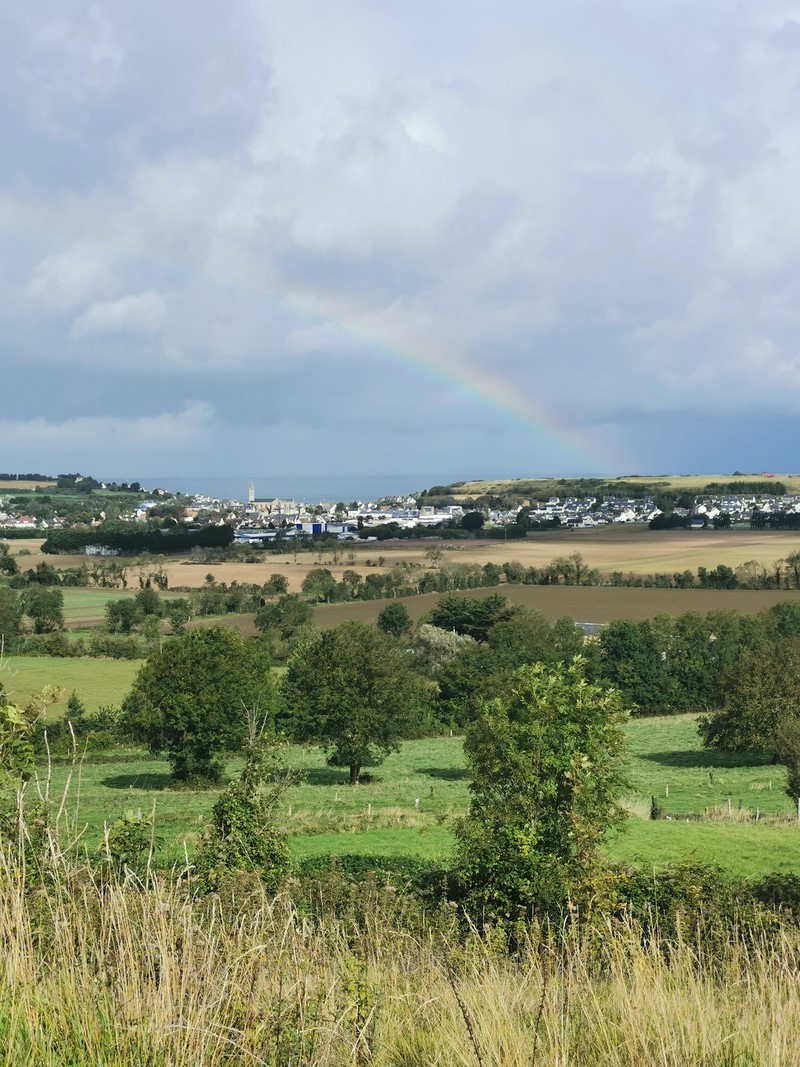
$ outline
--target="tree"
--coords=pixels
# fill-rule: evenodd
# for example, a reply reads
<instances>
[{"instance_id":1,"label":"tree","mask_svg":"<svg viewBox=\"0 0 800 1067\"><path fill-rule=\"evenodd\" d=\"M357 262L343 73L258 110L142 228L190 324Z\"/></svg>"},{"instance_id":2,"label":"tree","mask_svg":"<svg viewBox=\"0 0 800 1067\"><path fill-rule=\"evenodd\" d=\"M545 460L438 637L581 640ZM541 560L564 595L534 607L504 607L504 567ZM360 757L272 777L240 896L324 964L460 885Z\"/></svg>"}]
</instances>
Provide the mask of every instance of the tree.
<instances>
[{"instance_id":1,"label":"tree","mask_svg":"<svg viewBox=\"0 0 800 1067\"><path fill-rule=\"evenodd\" d=\"M400 739L410 736L418 720L423 700L423 683L410 669L407 655L388 636L364 623L346 622L321 634L290 662L281 688L290 717L290 731L296 741L320 745L328 751L328 765L348 767L350 785L358 784L362 767L380 764L387 754L398 749Z\"/></svg>"},{"instance_id":2,"label":"tree","mask_svg":"<svg viewBox=\"0 0 800 1067\"><path fill-rule=\"evenodd\" d=\"M106 622L106 628L109 633L120 633L129 634L140 618L140 614L137 604L133 598L126 597L118 600L108 601L105 608Z\"/></svg>"},{"instance_id":3,"label":"tree","mask_svg":"<svg viewBox=\"0 0 800 1067\"><path fill-rule=\"evenodd\" d=\"M160 617L162 614L162 601L157 591L151 587L145 586L135 594L134 599L139 616L143 617L151 615Z\"/></svg>"},{"instance_id":4,"label":"tree","mask_svg":"<svg viewBox=\"0 0 800 1067\"><path fill-rule=\"evenodd\" d=\"M278 596L285 595L288 591L288 581L285 575L273 573L265 583L262 588L262 592L264 596Z\"/></svg>"},{"instance_id":5,"label":"tree","mask_svg":"<svg viewBox=\"0 0 800 1067\"><path fill-rule=\"evenodd\" d=\"M60 589L50 587L34 585L25 592L23 600L25 613L34 621L34 629L37 634L56 631L62 629L64 624L63 609L63 595Z\"/></svg>"},{"instance_id":6,"label":"tree","mask_svg":"<svg viewBox=\"0 0 800 1067\"><path fill-rule=\"evenodd\" d=\"M0 586L0 642L4 637L7 643L18 636L23 609L22 601L15 591L7 587Z\"/></svg>"},{"instance_id":7,"label":"tree","mask_svg":"<svg viewBox=\"0 0 800 1067\"><path fill-rule=\"evenodd\" d=\"M257 628L265 633L271 630L276 630L284 640L289 640L302 627L309 624L313 615L313 608L296 594L287 594L280 597L276 603L262 605L255 614L254 621Z\"/></svg>"},{"instance_id":8,"label":"tree","mask_svg":"<svg viewBox=\"0 0 800 1067\"><path fill-rule=\"evenodd\" d=\"M461 520L461 527L466 530L475 533L481 529L485 523L485 517L480 511L472 511L464 514Z\"/></svg>"},{"instance_id":9,"label":"tree","mask_svg":"<svg viewBox=\"0 0 800 1067\"><path fill-rule=\"evenodd\" d=\"M398 638L410 632L412 625L412 620L404 604L395 602L384 607L378 615L377 626L382 632Z\"/></svg>"},{"instance_id":10,"label":"tree","mask_svg":"<svg viewBox=\"0 0 800 1067\"><path fill-rule=\"evenodd\" d=\"M604 677L622 690L627 700L650 712L671 707L672 681L667 670L668 652L660 647L652 626L648 621L615 620L603 627L599 636L600 658Z\"/></svg>"},{"instance_id":11,"label":"tree","mask_svg":"<svg viewBox=\"0 0 800 1067\"><path fill-rule=\"evenodd\" d=\"M182 636L186 630L186 625L191 616L191 609L190 604L187 600L176 598L169 602L167 616L169 620L173 635L178 636Z\"/></svg>"},{"instance_id":12,"label":"tree","mask_svg":"<svg viewBox=\"0 0 800 1067\"><path fill-rule=\"evenodd\" d=\"M776 735L776 754L781 763L785 764L787 768L787 782L785 790L787 794L796 804L800 804L800 719L795 713L791 713L779 724Z\"/></svg>"},{"instance_id":13,"label":"tree","mask_svg":"<svg viewBox=\"0 0 800 1067\"><path fill-rule=\"evenodd\" d=\"M200 839L195 857L194 873L198 887L207 891L218 891L224 882L242 872L256 874L269 891L276 891L292 862L285 832L276 823L276 806L285 789L297 778L284 770L277 757L279 743L275 735L272 709L260 714L247 708L247 741L245 765L240 775L221 793L212 809L211 818Z\"/></svg>"},{"instance_id":14,"label":"tree","mask_svg":"<svg viewBox=\"0 0 800 1067\"><path fill-rule=\"evenodd\" d=\"M327 568L316 568L309 571L304 578L300 592L318 602L329 601L333 597L336 586L336 580Z\"/></svg>"},{"instance_id":15,"label":"tree","mask_svg":"<svg viewBox=\"0 0 800 1067\"><path fill-rule=\"evenodd\" d=\"M3 573L12 576L18 573L19 569L15 560L11 555L7 545L0 543L0 574Z\"/></svg>"},{"instance_id":16,"label":"tree","mask_svg":"<svg viewBox=\"0 0 800 1067\"><path fill-rule=\"evenodd\" d=\"M175 780L183 782L218 782L222 774L221 753L240 749L246 738L246 707L266 709L274 701L275 693L267 652L261 643L247 640L231 629L219 626L198 628L172 640L150 655L139 671L121 709L133 736L149 745L152 752L167 751Z\"/></svg>"},{"instance_id":17,"label":"tree","mask_svg":"<svg viewBox=\"0 0 800 1067\"><path fill-rule=\"evenodd\" d=\"M800 642L785 640L760 649L746 650L739 658L724 680L722 704L719 710L700 720L700 734L706 746L731 751L777 751L779 734L782 726L795 712L800 681Z\"/></svg>"},{"instance_id":18,"label":"tree","mask_svg":"<svg viewBox=\"0 0 800 1067\"><path fill-rule=\"evenodd\" d=\"M555 914L572 898L579 897L596 867L598 848L606 831L624 818L617 800L625 782L621 767L627 713L619 690L589 683L585 680L583 660L578 656L569 665L527 665L516 671L506 695L487 702L466 733L465 750L472 797L468 815L457 824L458 870L475 909L507 920L516 917L520 908Z\"/></svg>"},{"instance_id":19,"label":"tree","mask_svg":"<svg viewBox=\"0 0 800 1067\"><path fill-rule=\"evenodd\" d=\"M499 594L492 594L482 599L475 598L443 597L427 617L427 622L442 629L454 630L472 637L479 641L485 641L490 629L498 623L512 617L519 609L509 606L505 597Z\"/></svg>"}]
</instances>

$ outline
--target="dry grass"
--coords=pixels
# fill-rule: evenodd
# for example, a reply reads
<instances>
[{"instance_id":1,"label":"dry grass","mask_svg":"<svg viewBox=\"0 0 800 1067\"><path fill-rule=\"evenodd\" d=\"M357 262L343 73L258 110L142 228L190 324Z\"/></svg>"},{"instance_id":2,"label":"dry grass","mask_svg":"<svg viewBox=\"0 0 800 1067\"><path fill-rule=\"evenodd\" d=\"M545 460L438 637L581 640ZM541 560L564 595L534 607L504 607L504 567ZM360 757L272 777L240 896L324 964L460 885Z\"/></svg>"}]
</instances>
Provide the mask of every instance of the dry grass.
<instances>
[{"instance_id":1,"label":"dry grass","mask_svg":"<svg viewBox=\"0 0 800 1067\"><path fill-rule=\"evenodd\" d=\"M272 900L254 890L238 899L192 901L177 882L102 884L65 875L54 887L30 892L18 870L6 863L0 870L0 974L0 1042L6 1063L21 1067L92 1064L102 1067L259 1064L286 1067L511 1067L517 1065L560 1067L725 1067L736 1064L782 1067L799 1062L800 992L796 973L800 936L789 926L771 942L723 943L712 956L690 936L672 945L668 957L635 929L619 922L590 946L570 935L559 949L532 934L515 957L479 938L456 939L451 918L439 916L424 926L397 924L398 905L367 889L351 919L311 919L285 896Z\"/></svg>"}]
</instances>

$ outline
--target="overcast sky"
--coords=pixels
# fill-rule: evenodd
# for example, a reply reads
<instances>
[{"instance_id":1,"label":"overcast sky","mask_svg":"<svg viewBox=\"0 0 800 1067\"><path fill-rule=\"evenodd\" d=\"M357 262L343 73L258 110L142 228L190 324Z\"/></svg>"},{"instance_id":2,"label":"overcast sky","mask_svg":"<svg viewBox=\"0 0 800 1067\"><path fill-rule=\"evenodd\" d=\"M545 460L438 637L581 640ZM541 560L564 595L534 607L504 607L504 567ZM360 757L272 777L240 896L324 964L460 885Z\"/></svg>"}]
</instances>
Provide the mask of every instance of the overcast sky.
<instances>
[{"instance_id":1,"label":"overcast sky","mask_svg":"<svg viewBox=\"0 0 800 1067\"><path fill-rule=\"evenodd\" d=\"M279 472L284 476L425 472L431 479L535 474L795 470L800 363L800 3L765 0L518 0L161 0L10 3L3 3L0 183L0 470L84 471L102 477Z\"/></svg>"}]
</instances>

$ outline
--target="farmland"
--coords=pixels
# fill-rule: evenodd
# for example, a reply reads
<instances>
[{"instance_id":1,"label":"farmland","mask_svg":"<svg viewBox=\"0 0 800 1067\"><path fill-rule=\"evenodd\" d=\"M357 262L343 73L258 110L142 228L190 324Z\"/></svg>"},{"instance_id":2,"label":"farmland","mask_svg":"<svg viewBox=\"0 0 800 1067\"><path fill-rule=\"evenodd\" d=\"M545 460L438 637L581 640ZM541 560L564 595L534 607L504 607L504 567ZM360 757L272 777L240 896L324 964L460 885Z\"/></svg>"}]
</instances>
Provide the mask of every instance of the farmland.
<instances>
[{"instance_id":1,"label":"farmland","mask_svg":"<svg viewBox=\"0 0 800 1067\"><path fill-rule=\"evenodd\" d=\"M794 474L696 474L692 475L631 475L612 480L610 484L617 480L627 485L642 485L642 492L662 491L700 493L711 483L730 485L733 493L737 492L736 484L745 485L759 481L763 487L761 491L767 495L770 491L770 483L781 482L789 494L800 493L800 475ZM472 480L456 483L452 488L452 493L458 500L473 498L487 494L524 495L536 491L556 495L563 495L563 480L551 478L525 479Z\"/></svg>"},{"instance_id":2,"label":"farmland","mask_svg":"<svg viewBox=\"0 0 800 1067\"><path fill-rule=\"evenodd\" d=\"M442 543L442 567L450 563L500 564L515 560L525 567L546 565L554 558L580 552L588 566L606 575L616 571L644 574L690 570L723 564L734 568L753 559L767 567L800 549L800 536L795 532L735 530L690 530L650 531L646 526L621 524L587 529L552 531L533 534L524 540L502 541L471 540ZM385 571L397 563L410 562L430 567L426 554L434 542L385 541L349 543L343 551L348 561L333 562L330 550L294 555L266 553L255 563L198 563L168 558L164 562L170 587L201 588L210 572L218 582L248 582L261 584L274 572L286 576L291 591L298 591L309 570L326 565L338 580L347 569ZM42 541L9 542L11 554L30 553L17 559L23 570L45 561L58 568L79 566L87 560L83 555L43 555L40 551Z\"/></svg>"}]
</instances>

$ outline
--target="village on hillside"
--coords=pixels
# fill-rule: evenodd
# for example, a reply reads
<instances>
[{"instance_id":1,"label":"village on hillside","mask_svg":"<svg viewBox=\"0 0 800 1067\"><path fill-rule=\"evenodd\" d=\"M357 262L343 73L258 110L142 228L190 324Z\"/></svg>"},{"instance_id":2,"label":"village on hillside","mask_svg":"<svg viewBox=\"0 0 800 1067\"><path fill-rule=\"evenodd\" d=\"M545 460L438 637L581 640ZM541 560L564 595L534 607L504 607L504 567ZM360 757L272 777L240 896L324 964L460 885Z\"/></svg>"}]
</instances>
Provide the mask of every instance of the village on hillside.
<instances>
[{"instance_id":1,"label":"village on hillside","mask_svg":"<svg viewBox=\"0 0 800 1067\"><path fill-rule=\"evenodd\" d=\"M201 525L211 523L231 525L239 543L267 543L272 540L325 534L345 541L371 538L370 530L391 526L396 532L415 528L446 529L460 526L466 512L480 510L487 527L517 527L523 518L528 528L589 528L611 524L648 524L662 514L653 496L551 496L547 501L533 502L528 506L486 507L468 502L442 505L425 504L425 495L388 496L375 501L323 502L312 503L276 497L258 497L251 480L246 501L220 499L200 494L175 496L162 489L144 490L113 517L123 522L143 523L163 516L167 500L175 517ZM671 514L685 519L689 528L704 528L714 524L737 525L767 519L771 514L800 514L800 495L727 494L697 494L691 507L675 507ZM37 507L38 500L50 500L47 494L20 496L9 490L0 493L0 527L10 530L48 531L74 525L76 519L60 512L58 506ZM99 526L111 516L96 507L87 524Z\"/></svg>"}]
</instances>

